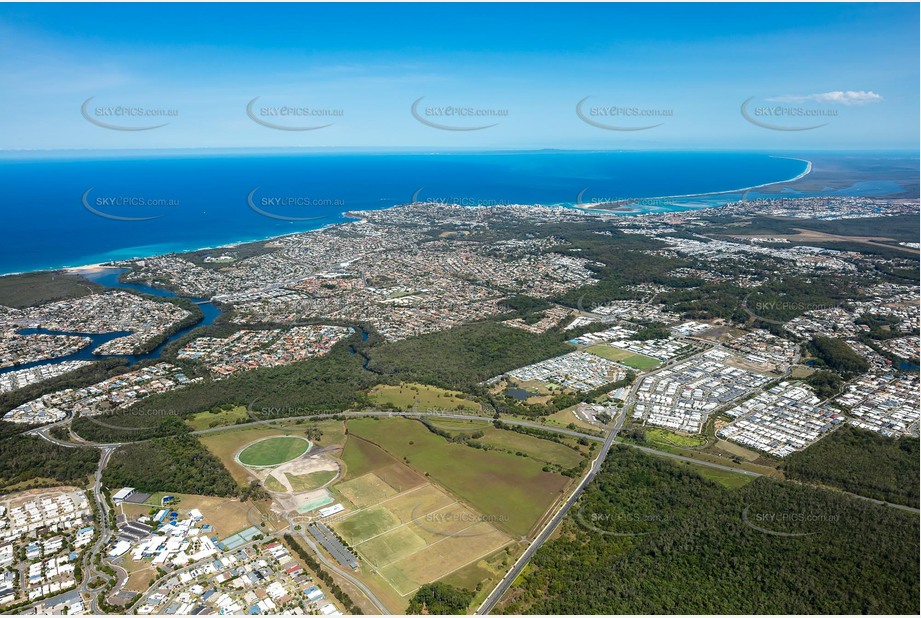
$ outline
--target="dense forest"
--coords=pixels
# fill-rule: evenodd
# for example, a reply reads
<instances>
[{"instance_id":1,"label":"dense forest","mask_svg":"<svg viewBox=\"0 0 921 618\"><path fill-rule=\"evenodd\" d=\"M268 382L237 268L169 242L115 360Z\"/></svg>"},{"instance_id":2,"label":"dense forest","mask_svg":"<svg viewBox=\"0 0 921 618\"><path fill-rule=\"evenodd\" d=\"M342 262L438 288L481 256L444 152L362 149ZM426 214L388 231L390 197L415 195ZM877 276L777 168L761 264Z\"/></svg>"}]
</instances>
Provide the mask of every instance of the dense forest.
<instances>
[{"instance_id":1,"label":"dense forest","mask_svg":"<svg viewBox=\"0 0 921 618\"><path fill-rule=\"evenodd\" d=\"M162 491L226 497L237 495L241 490L219 459L212 455L193 436L183 435L170 438L162 438L140 443L124 445L116 450L103 474L103 482L111 491L126 485L144 492Z\"/></svg>"},{"instance_id":2,"label":"dense forest","mask_svg":"<svg viewBox=\"0 0 921 618\"><path fill-rule=\"evenodd\" d=\"M0 420L0 439L5 439L25 432L38 426L39 425L32 425L20 423L14 423L7 421Z\"/></svg>"},{"instance_id":3,"label":"dense forest","mask_svg":"<svg viewBox=\"0 0 921 618\"><path fill-rule=\"evenodd\" d=\"M917 515L825 490L761 477L734 491L704 479L689 468L624 447L614 447L600 472L564 523L561 535L541 548L507 598L505 613L577 614L694 614L919 613L919 525Z\"/></svg>"},{"instance_id":4,"label":"dense forest","mask_svg":"<svg viewBox=\"0 0 921 618\"><path fill-rule=\"evenodd\" d=\"M37 437L21 435L5 439L0 444L0 492L9 491L18 484L27 484L19 487L34 486L27 481L35 481L34 485L46 485L50 482L83 486L87 484L88 478L95 470L99 461L99 451L94 448L69 448L57 445Z\"/></svg>"},{"instance_id":5,"label":"dense forest","mask_svg":"<svg viewBox=\"0 0 921 618\"><path fill-rule=\"evenodd\" d=\"M17 308L24 308L66 299L86 296L92 293L96 293L106 290L103 286L89 281L81 276L63 271L40 271L27 273L0 276L0 296L3 300L2 305Z\"/></svg>"},{"instance_id":6,"label":"dense forest","mask_svg":"<svg viewBox=\"0 0 921 618\"><path fill-rule=\"evenodd\" d=\"M473 592L463 589L459 589L441 582L437 582L421 586L412 597L406 611L409 615L425 613L435 615L458 615L467 613L467 608L474 596Z\"/></svg>"},{"instance_id":7,"label":"dense forest","mask_svg":"<svg viewBox=\"0 0 921 618\"><path fill-rule=\"evenodd\" d=\"M839 274L818 272L807 276L800 274L786 273L781 277L772 277L762 285L752 290L747 302L749 309L762 318L777 321L788 321L810 310L826 310L841 305L858 296L857 281L844 279Z\"/></svg>"},{"instance_id":8,"label":"dense forest","mask_svg":"<svg viewBox=\"0 0 921 618\"><path fill-rule=\"evenodd\" d=\"M525 295L518 294L507 298L502 301L500 305L516 312L518 316L528 322L536 321L540 316L541 312L551 307L551 303L545 300Z\"/></svg>"},{"instance_id":9,"label":"dense forest","mask_svg":"<svg viewBox=\"0 0 921 618\"><path fill-rule=\"evenodd\" d=\"M846 378L852 377L869 370L869 363L861 357L843 341L837 338L817 335L813 337L807 345L809 352L817 357L816 365L824 365L841 374Z\"/></svg>"},{"instance_id":10,"label":"dense forest","mask_svg":"<svg viewBox=\"0 0 921 618\"><path fill-rule=\"evenodd\" d=\"M507 371L573 350L564 342L562 334L552 331L540 336L491 322L481 322L382 345L372 349L369 369L381 374L381 378L411 382L422 382L449 389L469 390L478 383Z\"/></svg>"},{"instance_id":11,"label":"dense forest","mask_svg":"<svg viewBox=\"0 0 921 618\"><path fill-rule=\"evenodd\" d=\"M788 477L806 482L834 486L849 492L885 501L919 507L919 489L918 480L921 474L921 451L918 438L905 437L897 440L884 437L876 433L848 426L844 426L802 451L797 452L786 458L782 466L785 473Z\"/></svg>"},{"instance_id":12,"label":"dense forest","mask_svg":"<svg viewBox=\"0 0 921 618\"><path fill-rule=\"evenodd\" d=\"M806 378L804 380L814 391L817 396L821 399L828 399L839 393L844 383L841 377L834 372L822 370L817 370Z\"/></svg>"}]
</instances>

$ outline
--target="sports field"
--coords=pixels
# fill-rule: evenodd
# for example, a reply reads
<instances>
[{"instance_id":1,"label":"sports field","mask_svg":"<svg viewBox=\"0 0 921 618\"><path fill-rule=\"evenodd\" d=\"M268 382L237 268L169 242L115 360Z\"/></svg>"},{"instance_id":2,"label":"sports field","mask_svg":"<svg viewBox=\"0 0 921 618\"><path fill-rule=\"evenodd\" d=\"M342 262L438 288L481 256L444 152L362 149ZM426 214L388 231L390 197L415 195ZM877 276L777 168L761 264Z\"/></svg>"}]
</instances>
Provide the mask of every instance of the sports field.
<instances>
[{"instance_id":1,"label":"sports field","mask_svg":"<svg viewBox=\"0 0 921 618\"><path fill-rule=\"evenodd\" d=\"M332 524L335 529L358 553L365 563L379 575L402 597L407 597L422 585L438 580L499 550L511 542L512 538L497 528L487 518L459 502L442 490L427 482L399 492L375 473L370 472L336 487L342 494L357 499L356 506L363 505Z\"/></svg>"},{"instance_id":2,"label":"sports field","mask_svg":"<svg viewBox=\"0 0 921 618\"><path fill-rule=\"evenodd\" d=\"M645 370L654 368L660 366L660 360L640 354L633 354L619 361L623 364L629 367L640 370Z\"/></svg>"},{"instance_id":3,"label":"sports field","mask_svg":"<svg viewBox=\"0 0 921 618\"><path fill-rule=\"evenodd\" d=\"M316 446L323 447L345 443L344 421L325 420L316 422L285 423L282 429L281 421L275 426L260 424L231 428L213 433L199 435L199 440L209 451L220 459L238 483L246 485L252 480L252 471L239 462L236 455L243 448L260 439L275 436L305 435L305 430L309 427L318 427L322 432L322 437L313 440Z\"/></svg>"},{"instance_id":4,"label":"sports field","mask_svg":"<svg viewBox=\"0 0 921 618\"><path fill-rule=\"evenodd\" d=\"M272 437L260 440L251 444L242 450L237 457L244 465L255 467L264 467L278 465L299 457L308 451L311 445L309 441L304 438L292 436L286 437Z\"/></svg>"},{"instance_id":5,"label":"sports field","mask_svg":"<svg viewBox=\"0 0 921 618\"><path fill-rule=\"evenodd\" d=\"M606 344L607 343L599 343L585 348L585 352L623 364L634 369L651 369L659 366L659 361L653 358L627 350L622 350Z\"/></svg>"}]
</instances>

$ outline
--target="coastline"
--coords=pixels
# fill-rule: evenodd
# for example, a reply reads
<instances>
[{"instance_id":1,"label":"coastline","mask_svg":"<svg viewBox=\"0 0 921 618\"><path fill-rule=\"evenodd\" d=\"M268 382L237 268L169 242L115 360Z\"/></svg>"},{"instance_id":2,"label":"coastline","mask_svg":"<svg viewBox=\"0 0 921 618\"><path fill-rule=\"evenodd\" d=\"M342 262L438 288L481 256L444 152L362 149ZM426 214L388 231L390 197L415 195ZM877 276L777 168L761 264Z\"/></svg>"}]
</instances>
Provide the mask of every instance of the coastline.
<instances>
[{"instance_id":1,"label":"coastline","mask_svg":"<svg viewBox=\"0 0 921 618\"><path fill-rule=\"evenodd\" d=\"M22 271L0 273L0 278L4 277L49 272L62 272L66 273L89 270L98 270L112 268L123 268L111 265L115 263L159 257L167 255L191 253L210 250L226 249L261 242L268 242L272 240L311 232L328 228L344 222L339 222L324 225L313 229L245 240L233 241L218 245L184 249L169 252L140 255L119 258L103 262L90 263L75 265L66 265Z\"/></svg>"},{"instance_id":2,"label":"coastline","mask_svg":"<svg viewBox=\"0 0 921 618\"><path fill-rule=\"evenodd\" d=\"M265 242L324 229L345 223L345 220L333 223L329 223L307 230L244 240L233 241L216 245L187 248L161 253L150 253L118 258L103 262L59 266L4 273L0 273L0 277L53 272L78 273L82 271L118 267L105 265L116 263L175 254L193 253L201 251L225 249L256 243ZM708 197L744 192L759 188L797 181L812 172L812 162L802 158L769 155L773 158L780 158L806 162L806 169L795 177L785 180L774 181L737 189L701 193L641 198L634 198L635 201L662 200L696 197ZM626 216L639 216L647 213L634 210L616 211L599 206L574 206L561 203L554 204L529 204L535 206L567 207L586 212L601 214L614 212ZM379 210L386 210L404 205L404 203L390 205ZM346 211L339 215L346 219L355 219L348 216ZM688 208L676 204L675 210L685 210ZM629 204L630 198L623 201Z\"/></svg>"},{"instance_id":3,"label":"coastline","mask_svg":"<svg viewBox=\"0 0 921 618\"><path fill-rule=\"evenodd\" d=\"M627 203L634 201L640 202L644 201L716 196L737 193L744 193L755 189L798 181L812 172L812 161L795 157L790 157L771 155L771 158L778 158L799 161L806 163L805 170L793 178L765 183L741 188L720 191L690 194L660 196L637 198L627 198L622 201ZM609 210L599 206L584 206L579 210L600 211ZM635 211L630 211L623 214L645 214Z\"/></svg>"}]
</instances>

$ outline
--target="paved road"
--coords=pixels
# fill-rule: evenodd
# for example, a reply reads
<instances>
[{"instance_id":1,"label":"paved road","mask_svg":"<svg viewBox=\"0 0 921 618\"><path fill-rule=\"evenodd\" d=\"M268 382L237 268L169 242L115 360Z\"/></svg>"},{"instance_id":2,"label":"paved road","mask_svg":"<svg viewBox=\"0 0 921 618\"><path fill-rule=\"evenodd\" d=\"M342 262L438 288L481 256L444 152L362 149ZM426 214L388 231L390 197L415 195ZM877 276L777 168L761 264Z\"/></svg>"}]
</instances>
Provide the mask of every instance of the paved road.
<instances>
[{"instance_id":1,"label":"paved road","mask_svg":"<svg viewBox=\"0 0 921 618\"><path fill-rule=\"evenodd\" d=\"M479 421L492 423L494 419L490 416L460 414L436 412L397 412L375 411L358 411L311 415L294 416L279 418L277 422L286 422L304 420L320 420L336 417L351 418L374 417L400 417L407 418L420 417L435 418L439 417L451 419ZM47 425L31 430L26 434L35 435L60 446L68 448L93 447L100 448L116 448L121 445L145 441L138 441L114 443L97 443L84 440L76 443L58 440L49 434L51 428L68 422L72 419L66 419L57 423ZM501 422L510 425L534 428L578 438L584 438L598 442L604 442L602 437L556 426L510 418L502 418ZM194 435L205 435L218 432L235 430L256 424L272 425L273 421L263 420L254 420L249 423L244 423L212 428L190 432Z\"/></svg>"},{"instance_id":2,"label":"paved road","mask_svg":"<svg viewBox=\"0 0 921 618\"><path fill-rule=\"evenodd\" d=\"M59 422L47 425L27 432L66 448L94 447L100 449L102 453L94 484L94 498L102 515L103 529L91 552L86 552L84 560L84 580L80 586L81 592L91 595L91 610L95 613L101 613L97 603L97 595L90 591L87 585L94 577L91 556L102 548L109 537L107 506L101 491L102 483L102 472L115 449L123 443L102 444L90 442L72 443L59 440L50 435L50 428L68 423L72 419L65 419ZM603 446L589 473L582 481L575 492L543 530L539 543L535 542L525 555L529 558L546 539L575 501L588 481L594 477L624 420L625 416L621 414L614 429L606 439L565 428L514 419L501 419L506 424L543 430L567 436L603 442ZM422 417L435 418L440 417L453 419L492 422L493 417L435 412L401 413L378 411L361 412L339 413L285 417L283 421L302 420L315 420L334 417L356 418L365 417ZM353 584L385 615L390 613L384 604L363 583L328 560L313 541L302 530L298 532L305 543L315 554L322 564ZM201 435L236 429L249 425L272 423L269 421L255 420L251 423L202 430L191 433ZM143 602L144 596L133 607ZM522 567L528 560L520 561Z\"/></svg>"},{"instance_id":3,"label":"paved road","mask_svg":"<svg viewBox=\"0 0 921 618\"><path fill-rule=\"evenodd\" d=\"M516 579L524 567L534 554L550 536L579 498L587 485L592 481L600 470L611 447L626 418L627 405L625 405L615 422L613 427L604 442L589 471L570 496L557 511L505 576L477 609L476 614L488 614Z\"/></svg>"},{"instance_id":4,"label":"paved road","mask_svg":"<svg viewBox=\"0 0 921 618\"><path fill-rule=\"evenodd\" d=\"M69 417L65 419L52 424L44 425L26 432L25 435L34 435L60 446L67 448L79 448L92 447L105 449L106 448L115 448L126 443L98 443L82 440L75 442L63 441L53 437L49 432L52 428L70 423L73 419ZM70 433L73 436L77 434Z\"/></svg>"},{"instance_id":5,"label":"paved road","mask_svg":"<svg viewBox=\"0 0 921 618\"><path fill-rule=\"evenodd\" d=\"M133 612L139 607L144 604L151 595L155 593L162 583L187 571L198 568L215 560L214 556L209 557L181 568L169 572L156 579L153 585L149 586L145 592L127 609L126 614ZM263 542L264 540L258 540L250 541L239 546L234 551L247 548Z\"/></svg>"},{"instance_id":6,"label":"paved road","mask_svg":"<svg viewBox=\"0 0 921 618\"><path fill-rule=\"evenodd\" d=\"M754 477L766 476L760 473L720 464L657 450L649 447L623 442L622 445L638 449L651 454L687 462L703 466ZM885 506L912 513L921 514L921 509L899 504L892 503L844 491L836 488L805 483L799 483L805 486L833 491L844 494L856 499L868 501L878 505ZM791 479L783 479L787 482L797 483L799 482Z\"/></svg>"},{"instance_id":7,"label":"paved road","mask_svg":"<svg viewBox=\"0 0 921 618\"><path fill-rule=\"evenodd\" d=\"M623 445L633 448L658 456L662 456L703 466L755 477L763 476L763 474L726 465L711 462L657 450L652 448L626 442L622 442Z\"/></svg>"},{"instance_id":8,"label":"paved road","mask_svg":"<svg viewBox=\"0 0 921 618\"><path fill-rule=\"evenodd\" d=\"M98 593L90 591L86 585L97 575L105 578L109 577L103 573L97 573L92 561L92 555L103 552L109 541L112 533L109 527L109 517L108 508L102 490L102 477L103 471L116 447L106 446L101 448L101 457L95 475L93 491L93 496L99 516L99 527L98 536L90 551L84 552L84 579L81 585L81 591L91 595L90 609L93 614L104 613L98 605Z\"/></svg>"},{"instance_id":9,"label":"paved road","mask_svg":"<svg viewBox=\"0 0 921 618\"><path fill-rule=\"evenodd\" d=\"M494 419L490 416L457 414L453 413L431 412L398 412L376 411L358 411L312 415L296 416L279 418L278 422L285 422L303 420L318 420L336 417L351 418L374 417L398 417L409 418L420 417L435 418L439 417L451 419L480 421L492 423ZM500 421L508 425L521 426L545 430L578 438L584 438L603 443L603 438L569 429L540 423L502 417ZM232 430L254 424L266 424L271 425L273 421L255 420L251 423L239 424L213 428L190 432L195 435L203 435L218 432Z\"/></svg>"},{"instance_id":10,"label":"paved road","mask_svg":"<svg viewBox=\"0 0 921 618\"><path fill-rule=\"evenodd\" d=\"M502 418L502 422L509 425L533 428L603 443L602 447L587 473L570 496L559 508L530 545L477 610L476 614L486 614L491 611L519 575L526 564L549 537L578 500L588 483L595 478L621 429L632 406L639 380L633 385L613 426L605 438L568 429L534 422ZM95 447L102 451L94 489L94 497L103 516L103 528L92 552L86 552L84 578L79 589L91 595L86 586L91 579L92 570L90 556L98 550L108 538L109 534L105 500L101 493L101 474L113 451L123 443L104 444L88 442L76 444L55 439L49 431L52 427L66 423L72 419L57 422L28 432L66 448ZM284 417L283 421L312 420L335 417L353 418L370 417L427 417L492 422L494 418L486 416L433 412L400 412L365 411ZM303 531L299 531L300 536L325 566L353 584L384 614L390 613L383 604L363 583L328 560L316 545ZM628 443L624 445L656 455L722 470L757 477L762 474L725 465L705 461ZM270 420L255 420L250 423L201 430L191 433L201 435L232 430L255 424L271 424ZM850 494L856 498L914 513L921 512L914 508ZM93 594L90 609L98 611L97 597Z\"/></svg>"},{"instance_id":11,"label":"paved road","mask_svg":"<svg viewBox=\"0 0 921 618\"><path fill-rule=\"evenodd\" d=\"M76 586L76 591L90 597L89 609L92 614L105 614L98 605L98 590L95 591L89 587L89 583L98 577L108 580L108 575L97 571L93 565L92 557L104 548L110 537L109 521L105 499L101 491L102 484L101 479L103 471L116 447L106 445L100 447L101 453L100 460L95 473L93 492L93 499L96 504L96 511L100 516L97 522L99 529L97 539L94 544L85 550L82 555L82 581ZM51 442L72 448L78 446L61 442L53 438L44 431L54 425L48 425L28 433L39 436ZM40 603L48 603L48 600L35 602L16 611L19 613L28 610Z\"/></svg>"},{"instance_id":12,"label":"paved road","mask_svg":"<svg viewBox=\"0 0 921 618\"><path fill-rule=\"evenodd\" d=\"M292 531L299 535L304 543L312 550L322 564L329 569L350 582L364 594L376 607L382 615L390 615L391 613L366 585L349 573L342 569L326 558L320 549L306 533L303 529L295 531L290 515L286 515Z\"/></svg>"}]
</instances>

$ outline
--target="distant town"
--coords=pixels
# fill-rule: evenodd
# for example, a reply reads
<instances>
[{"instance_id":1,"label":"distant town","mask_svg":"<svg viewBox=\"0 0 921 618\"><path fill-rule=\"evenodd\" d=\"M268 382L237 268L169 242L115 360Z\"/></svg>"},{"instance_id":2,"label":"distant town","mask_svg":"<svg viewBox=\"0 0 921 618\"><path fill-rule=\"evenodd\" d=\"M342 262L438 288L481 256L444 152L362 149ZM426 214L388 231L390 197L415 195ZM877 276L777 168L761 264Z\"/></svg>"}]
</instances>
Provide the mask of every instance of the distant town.
<instances>
[{"instance_id":1,"label":"distant town","mask_svg":"<svg viewBox=\"0 0 921 618\"><path fill-rule=\"evenodd\" d=\"M783 477L786 463L849 431L868 432L885 445L919 438L919 286L899 274L918 262L918 246L867 231L883 221L918 214L918 202L844 198L741 201L718 208L626 217L602 210L520 205L474 207L419 202L385 210L350 212L348 223L246 245L105 264L123 270L122 283L168 290L184 298L155 297L130 289L94 289L27 306L0 306L0 383L5 427L30 447L98 453L77 483L19 476L0 501L0 605L19 613L250 614L336 615L361 611L400 612L456 570L477 581L470 598L490 608L508 587L504 575L540 548L616 448L633 448L738 478ZM471 457L503 457L507 475L525 460L546 484L512 500L534 500L533 513L510 525L480 493L497 480L465 476L469 467L444 468L423 451L406 451L423 436ZM188 298L220 308L218 321L196 330ZM177 449L176 460L144 470L145 444ZM315 390L321 399L304 407L263 408L259 400L287 393L311 403ZM163 479L191 476L215 473L196 490ZM432 553L443 538L455 543L451 558ZM406 424L389 433L374 428L418 420L422 435ZM464 530L478 526L474 541L463 541Z\"/></svg>"}]
</instances>

